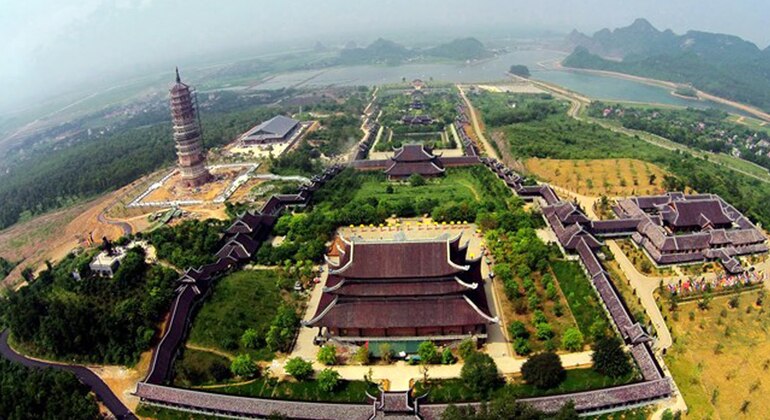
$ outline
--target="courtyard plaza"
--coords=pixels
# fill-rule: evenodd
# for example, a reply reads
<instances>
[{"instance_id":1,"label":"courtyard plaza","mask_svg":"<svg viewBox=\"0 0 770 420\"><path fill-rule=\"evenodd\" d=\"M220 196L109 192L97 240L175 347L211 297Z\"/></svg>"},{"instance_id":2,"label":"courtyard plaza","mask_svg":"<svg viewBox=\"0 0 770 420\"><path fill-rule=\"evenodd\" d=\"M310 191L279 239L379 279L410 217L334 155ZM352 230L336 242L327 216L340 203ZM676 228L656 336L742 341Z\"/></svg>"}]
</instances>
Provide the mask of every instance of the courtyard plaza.
<instances>
[{"instance_id":1,"label":"courtyard plaza","mask_svg":"<svg viewBox=\"0 0 770 420\"><path fill-rule=\"evenodd\" d=\"M469 256L480 256L484 245L483 236L474 224L461 222L453 223L435 223L428 218L390 219L383 225L343 227L337 233L348 239L352 238L366 240L409 240L434 239L442 236L450 238L462 233L462 241L469 241L468 250ZM411 365L401 359L391 364L349 365L332 366L344 380L360 380L371 371L372 379L379 382L388 382L390 391L399 391L408 390L413 381L424 377L420 365ZM487 342L482 349L494 359L500 372L505 375L518 374L526 358L515 357L505 332L506 321L502 318L500 323L489 325ZM319 371L328 367L315 360L319 347L314 344L314 339L318 332L318 328L301 328L293 350L288 357L274 360L270 366L271 373L280 376L285 375L284 366L288 359L298 357L312 362L315 370ZM315 285L311 291L303 320L309 320L316 312L329 271L324 266L319 283ZM459 377L463 364L459 362L451 365L429 365L428 376L435 379L454 378ZM591 366L591 351L560 354L564 367L569 368ZM495 294L491 283L487 280L485 290L493 318L499 316L500 298ZM482 266L482 274L486 280L494 265L485 263Z\"/></svg>"}]
</instances>

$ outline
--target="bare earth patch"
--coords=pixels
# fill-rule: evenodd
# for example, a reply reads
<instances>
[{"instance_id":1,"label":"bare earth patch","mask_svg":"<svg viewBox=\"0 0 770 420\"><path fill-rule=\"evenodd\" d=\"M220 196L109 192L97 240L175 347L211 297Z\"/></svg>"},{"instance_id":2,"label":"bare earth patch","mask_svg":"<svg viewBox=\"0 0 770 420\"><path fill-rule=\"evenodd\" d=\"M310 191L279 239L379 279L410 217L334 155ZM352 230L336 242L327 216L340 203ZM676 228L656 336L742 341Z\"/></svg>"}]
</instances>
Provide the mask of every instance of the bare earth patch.
<instances>
[{"instance_id":1,"label":"bare earth patch","mask_svg":"<svg viewBox=\"0 0 770 420\"><path fill-rule=\"evenodd\" d=\"M526 160L525 165L528 171L548 182L583 195L594 196L606 195L611 196L645 195L662 193L664 189L662 185L663 179L667 172L653 164L634 159L621 158L617 159L573 160L531 158Z\"/></svg>"}]
</instances>

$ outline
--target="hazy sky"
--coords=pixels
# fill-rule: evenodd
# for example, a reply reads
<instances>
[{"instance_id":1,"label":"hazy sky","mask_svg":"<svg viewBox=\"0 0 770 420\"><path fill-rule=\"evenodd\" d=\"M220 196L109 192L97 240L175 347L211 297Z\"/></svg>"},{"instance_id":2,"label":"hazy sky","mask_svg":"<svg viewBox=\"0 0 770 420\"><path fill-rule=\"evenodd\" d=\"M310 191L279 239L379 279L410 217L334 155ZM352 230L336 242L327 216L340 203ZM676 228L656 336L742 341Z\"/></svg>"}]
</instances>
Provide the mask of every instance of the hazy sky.
<instances>
[{"instance_id":1,"label":"hazy sky","mask_svg":"<svg viewBox=\"0 0 770 420\"><path fill-rule=\"evenodd\" d=\"M86 81L118 80L162 65L217 56L233 50L258 53L276 45L313 45L309 40L316 37L334 42L348 38L371 39L381 35L392 37L401 30L419 34L434 31L453 36L467 36L492 32L516 34L540 30L567 32L574 28L587 32L628 25L637 17L645 17L660 29L670 28L679 33L694 29L739 35L765 48L770 41L767 24L770 18L770 2L763 0L526 0L352 0L296 1L235 0L0 0L0 84L5 102L39 96L45 89L60 91Z\"/></svg>"}]
</instances>

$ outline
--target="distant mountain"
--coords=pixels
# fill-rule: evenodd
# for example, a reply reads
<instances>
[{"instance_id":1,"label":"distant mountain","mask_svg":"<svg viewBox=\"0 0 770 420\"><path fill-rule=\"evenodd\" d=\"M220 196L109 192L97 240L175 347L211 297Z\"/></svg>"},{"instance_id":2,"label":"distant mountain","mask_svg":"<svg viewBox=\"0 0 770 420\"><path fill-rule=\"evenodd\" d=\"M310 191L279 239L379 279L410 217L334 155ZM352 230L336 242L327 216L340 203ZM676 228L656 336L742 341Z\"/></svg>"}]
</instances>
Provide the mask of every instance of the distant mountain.
<instances>
[{"instance_id":1,"label":"distant mountain","mask_svg":"<svg viewBox=\"0 0 770 420\"><path fill-rule=\"evenodd\" d=\"M755 45L736 36L698 31L689 31L683 35L677 35L670 30L660 31L644 19L637 19L630 26L613 30L603 29L590 36L574 31L568 35L565 41L568 47L575 51L563 61L564 66L615 71L683 83L691 83L697 88L713 94L757 106L766 110L770 109L770 49L761 50Z\"/></svg>"},{"instance_id":2,"label":"distant mountain","mask_svg":"<svg viewBox=\"0 0 770 420\"><path fill-rule=\"evenodd\" d=\"M380 38L364 48L344 48L340 53L339 59L342 64L397 64L422 57L432 57L463 61L484 58L492 55L479 40L472 38L457 39L428 49L413 49L383 38Z\"/></svg>"},{"instance_id":3,"label":"distant mountain","mask_svg":"<svg viewBox=\"0 0 770 420\"><path fill-rule=\"evenodd\" d=\"M426 55L457 60L468 60L485 58L492 55L486 48L482 42L475 38L470 37L468 38L456 39L452 41L429 49L425 51Z\"/></svg>"}]
</instances>

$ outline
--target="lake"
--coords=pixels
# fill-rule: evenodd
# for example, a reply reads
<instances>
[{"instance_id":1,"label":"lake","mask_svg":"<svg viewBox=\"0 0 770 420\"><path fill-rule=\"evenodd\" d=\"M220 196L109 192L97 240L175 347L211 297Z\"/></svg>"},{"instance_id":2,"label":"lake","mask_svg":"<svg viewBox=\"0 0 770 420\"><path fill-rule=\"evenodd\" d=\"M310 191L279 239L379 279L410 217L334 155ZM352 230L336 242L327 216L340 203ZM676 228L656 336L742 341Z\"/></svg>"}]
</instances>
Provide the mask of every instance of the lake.
<instances>
[{"instance_id":1,"label":"lake","mask_svg":"<svg viewBox=\"0 0 770 420\"><path fill-rule=\"evenodd\" d=\"M568 89L596 99L653 103L701 108L713 107L733 112L739 112L728 106L706 101L690 100L671 95L668 89L639 82L606 76L555 69L545 69L537 63L562 59L565 54L560 52L544 50L517 50L484 61L470 64L444 63L431 63L405 64L396 66L368 65L337 67L319 70L300 71L280 74L256 86L257 89L275 89L296 86L326 86L377 85L401 82L405 78L409 80L417 79L459 83L503 81L507 79L506 73L511 64L522 64L529 67L533 78L559 85Z\"/></svg>"}]
</instances>

